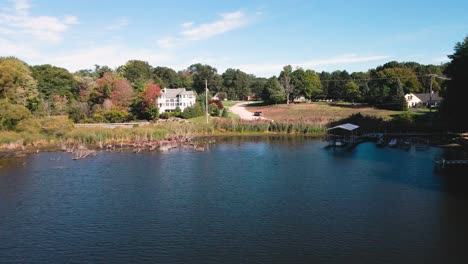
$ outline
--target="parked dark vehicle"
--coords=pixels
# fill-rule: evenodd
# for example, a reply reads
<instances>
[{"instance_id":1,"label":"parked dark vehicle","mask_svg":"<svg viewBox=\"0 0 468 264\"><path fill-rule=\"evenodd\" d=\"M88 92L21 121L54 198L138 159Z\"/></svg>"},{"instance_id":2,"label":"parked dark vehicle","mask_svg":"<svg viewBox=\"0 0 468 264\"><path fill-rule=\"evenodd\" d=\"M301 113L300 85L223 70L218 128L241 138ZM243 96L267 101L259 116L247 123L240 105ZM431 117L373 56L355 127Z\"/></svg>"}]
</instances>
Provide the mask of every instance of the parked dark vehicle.
<instances>
[{"instance_id":1,"label":"parked dark vehicle","mask_svg":"<svg viewBox=\"0 0 468 264\"><path fill-rule=\"evenodd\" d=\"M254 116L261 116L262 114L262 112L258 111L256 112L254 112Z\"/></svg>"}]
</instances>

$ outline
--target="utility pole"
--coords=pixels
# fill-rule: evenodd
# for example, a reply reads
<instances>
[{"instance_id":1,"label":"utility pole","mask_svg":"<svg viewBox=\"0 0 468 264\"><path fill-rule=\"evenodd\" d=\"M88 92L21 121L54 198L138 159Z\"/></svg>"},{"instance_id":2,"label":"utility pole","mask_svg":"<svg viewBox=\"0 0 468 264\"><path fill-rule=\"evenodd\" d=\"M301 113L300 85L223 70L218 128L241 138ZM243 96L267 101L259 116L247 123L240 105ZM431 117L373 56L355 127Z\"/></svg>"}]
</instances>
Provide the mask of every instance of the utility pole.
<instances>
[{"instance_id":1,"label":"utility pole","mask_svg":"<svg viewBox=\"0 0 468 264\"><path fill-rule=\"evenodd\" d=\"M206 110L205 108L206 112L206 121L207 125L209 123L208 118L208 92L207 79L205 79L205 93L206 99L205 97L206 108L205 106Z\"/></svg>"},{"instance_id":2,"label":"utility pole","mask_svg":"<svg viewBox=\"0 0 468 264\"><path fill-rule=\"evenodd\" d=\"M430 97L429 104L430 114L432 111L432 91L433 79L434 75L431 74L430 77Z\"/></svg>"}]
</instances>

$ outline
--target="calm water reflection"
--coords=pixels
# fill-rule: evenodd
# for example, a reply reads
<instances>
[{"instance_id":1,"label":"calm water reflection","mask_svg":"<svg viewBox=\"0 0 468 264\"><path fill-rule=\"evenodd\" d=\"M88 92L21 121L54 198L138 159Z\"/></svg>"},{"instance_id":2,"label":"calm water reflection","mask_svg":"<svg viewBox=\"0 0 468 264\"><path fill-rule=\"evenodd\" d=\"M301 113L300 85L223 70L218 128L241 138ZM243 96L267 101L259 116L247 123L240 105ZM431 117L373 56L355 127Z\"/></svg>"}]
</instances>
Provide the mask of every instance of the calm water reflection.
<instances>
[{"instance_id":1,"label":"calm water reflection","mask_svg":"<svg viewBox=\"0 0 468 264\"><path fill-rule=\"evenodd\" d=\"M363 144L352 152L335 152L323 149L323 142L296 138L272 138L266 139L231 140L211 146L208 152L177 151L165 153L103 153L92 159L73 161L65 153L51 153L35 155L19 160L1 161L0 166L0 263L53 263L76 262L107 263L251 263L309 263L316 262L339 263L467 263L468 259L464 244L468 233L467 193L468 185L462 174L442 175L433 174L432 159L442 150L406 151L395 149L378 149L372 144Z\"/></svg>"}]
</instances>

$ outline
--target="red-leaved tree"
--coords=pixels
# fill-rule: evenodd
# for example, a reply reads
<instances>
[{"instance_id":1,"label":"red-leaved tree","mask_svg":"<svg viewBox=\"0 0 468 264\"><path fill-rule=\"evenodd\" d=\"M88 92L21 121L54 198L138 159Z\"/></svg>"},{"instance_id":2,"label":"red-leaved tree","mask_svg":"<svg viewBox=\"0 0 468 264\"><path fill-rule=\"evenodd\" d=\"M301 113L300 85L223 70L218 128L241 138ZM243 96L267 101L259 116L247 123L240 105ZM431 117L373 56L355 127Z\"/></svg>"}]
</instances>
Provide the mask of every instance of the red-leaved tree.
<instances>
[{"instance_id":1,"label":"red-leaved tree","mask_svg":"<svg viewBox=\"0 0 468 264\"><path fill-rule=\"evenodd\" d=\"M159 96L162 94L161 88L158 85L154 84L149 84L144 91L141 96L142 100L142 104L144 108L148 107L149 106L157 106Z\"/></svg>"},{"instance_id":2,"label":"red-leaved tree","mask_svg":"<svg viewBox=\"0 0 468 264\"><path fill-rule=\"evenodd\" d=\"M115 80L113 83L113 89L110 95L110 98L114 105L116 105L122 107L127 107L131 104L135 97L135 93L129 81L127 80Z\"/></svg>"},{"instance_id":3,"label":"red-leaved tree","mask_svg":"<svg viewBox=\"0 0 468 264\"><path fill-rule=\"evenodd\" d=\"M149 84L141 95L141 104L142 110L141 108L142 117L148 120L155 120L159 117L158 100L159 97L162 93L161 89L158 85L154 84Z\"/></svg>"}]
</instances>

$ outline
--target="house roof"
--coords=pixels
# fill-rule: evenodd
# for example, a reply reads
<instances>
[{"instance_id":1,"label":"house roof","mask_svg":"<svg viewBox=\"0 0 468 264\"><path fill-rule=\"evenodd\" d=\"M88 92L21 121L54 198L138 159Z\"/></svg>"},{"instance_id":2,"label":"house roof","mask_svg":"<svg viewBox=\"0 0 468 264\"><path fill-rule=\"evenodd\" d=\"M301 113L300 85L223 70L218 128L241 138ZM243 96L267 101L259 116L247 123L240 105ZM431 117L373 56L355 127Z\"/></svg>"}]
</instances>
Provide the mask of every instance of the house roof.
<instances>
[{"instance_id":1,"label":"house roof","mask_svg":"<svg viewBox=\"0 0 468 264\"><path fill-rule=\"evenodd\" d=\"M194 95L194 92L192 91L188 91L184 88L178 88L168 89L167 88L163 89L166 91L163 95L167 98L173 98L178 97L176 96L180 94L183 95Z\"/></svg>"},{"instance_id":2,"label":"house roof","mask_svg":"<svg viewBox=\"0 0 468 264\"><path fill-rule=\"evenodd\" d=\"M344 124L337 126L327 129L327 131L328 131L336 129L342 129L350 131L352 131L360 127L356 125L353 124L347 123L345 124Z\"/></svg>"},{"instance_id":3,"label":"house roof","mask_svg":"<svg viewBox=\"0 0 468 264\"><path fill-rule=\"evenodd\" d=\"M421 100L421 101L425 102L429 102L430 100L431 94L429 93L415 93L414 96L415 96ZM433 93L432 96L432 101L440 101L442 100L442 96L441 98L438 93Z\"/></svg>"}]
</instances>

